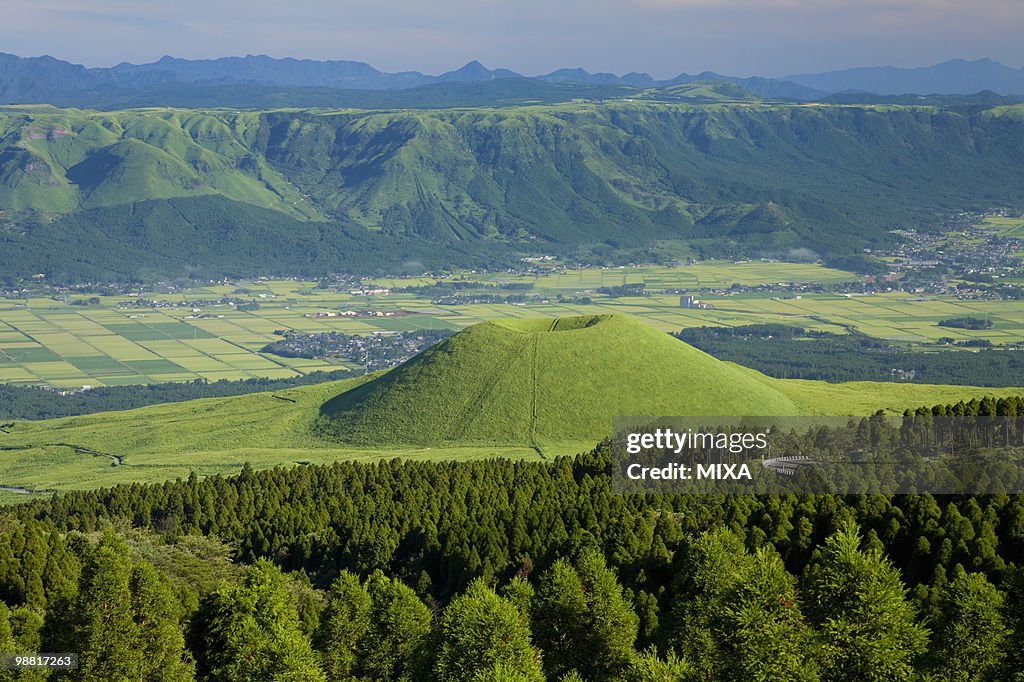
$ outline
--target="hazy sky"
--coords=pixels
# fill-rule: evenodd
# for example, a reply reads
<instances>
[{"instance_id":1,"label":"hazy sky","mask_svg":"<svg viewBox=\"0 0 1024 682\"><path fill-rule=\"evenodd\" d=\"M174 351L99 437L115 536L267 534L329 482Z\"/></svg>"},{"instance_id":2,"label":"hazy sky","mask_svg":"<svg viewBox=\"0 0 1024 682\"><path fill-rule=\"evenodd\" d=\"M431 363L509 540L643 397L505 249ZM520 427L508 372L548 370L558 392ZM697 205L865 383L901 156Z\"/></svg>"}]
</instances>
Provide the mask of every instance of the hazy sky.
<instances>
[{"instance_id":1,"label":"hazy sky","mask_svg":"<svg viewBox=\"0 0 1024 682\"><path fill-rule=\"evenodd\" d=\"M868 65L920 66L954 58L990 57L1014 67L1024 66L1024 0L515 0L380 0L365 2L315 0L0 0L0 51L27 56L46 54L89 66L109 66L121 61L146 62L167 54L190 58L251 54L365 61L384 71L413 70L436 73L456 68L471 59L532 74L578 65L592 71L646 71L657 77L712 70L733 75L776 75Z\"/></svg>"}]
</instances>

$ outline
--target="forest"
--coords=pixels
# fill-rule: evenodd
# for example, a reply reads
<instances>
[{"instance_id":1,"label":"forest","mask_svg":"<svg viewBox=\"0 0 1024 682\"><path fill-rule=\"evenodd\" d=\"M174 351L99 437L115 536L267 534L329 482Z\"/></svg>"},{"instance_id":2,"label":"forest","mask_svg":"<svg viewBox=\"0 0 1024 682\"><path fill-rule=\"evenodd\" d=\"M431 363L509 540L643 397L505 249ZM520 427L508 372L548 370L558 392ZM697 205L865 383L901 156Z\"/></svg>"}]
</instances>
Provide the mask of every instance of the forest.
<instances>
[{"instance_id":1,"label":"forest","mask_svg":"<svg viewBox=\"0 0 1024 682\"><path fill-rule=\"evenodd\" d=\"M992 328L993 324L991 320L967 316L941 320L936 324L939 326L953 328L977 330Z\"/></svg>"},{"instance_id":2,"label":"forest","mask_svg":"<svg viewBox=\"0 0 1024 682\"><path fill-rule=\"evenodd\" d=\"M0 650L78 652L78 670L52 672L48 679L265 680L1008 680L1024 674L1024 500L1019 496L638 495L612 492L609 442L586 454L540 463L506 461L339 463L255 471L247 465L240 474L70 493L12 508L0 519ZM918 414L1018 413L1024 398L923 407ZM43 670L1 671L2 679L47 679Z\"/></svg>"},{"instance_id":3,"label":"forest","mask_svg":"<svg viewBox=\"0 0 1024 682\"><path fill-rule=\"evenodd\" d=\"M678 331L674 336L720 359L737 363L777 378L822 380L832 382L897 380L914 382L997 387L1017 384L1024 369L1024 360L1016 354L995 349L976 352L940 352L912 349L860 334L835 334L779 324L765 324L730 327L696 327ZM988 340L971 340L960 345L984 347Z\"/></svg>"}]
</instances>

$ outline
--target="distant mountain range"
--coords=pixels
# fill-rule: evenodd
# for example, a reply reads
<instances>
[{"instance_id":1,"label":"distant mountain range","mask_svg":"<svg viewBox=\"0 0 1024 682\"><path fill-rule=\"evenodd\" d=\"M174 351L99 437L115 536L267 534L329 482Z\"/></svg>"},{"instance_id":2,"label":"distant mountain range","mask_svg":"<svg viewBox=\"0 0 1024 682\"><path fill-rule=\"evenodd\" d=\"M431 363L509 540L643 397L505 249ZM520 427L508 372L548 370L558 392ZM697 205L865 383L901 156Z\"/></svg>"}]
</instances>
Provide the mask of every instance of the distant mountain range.
<instances>
[{"instance_id":1,"label":"distant mountain range","mask_svg":"<svg viewBox=\"0 0 1024 682\"><path fill-rule=\"evenodd\" d=\"M695 75L683 74L667 80L656 80L646 73L632 73L621 76L605 73L592 74L582 69L561 69L548 74L530 77L505 69L489 69L477 61L471 61L461 68L434 76L416 72L385 73L359 61L316 61L262 56L230 57L208 60L187 60L167 56L153 63L139 65L122 63L110 68L88 68L46 56L26 58L0 53L0 104L63 103L80 100L88 103L114 101L128 95L177 93L180 97L182 90L219 89L240 86L264 90L286 88L377 91L415 89L444 84L484 83L499 80L526 80L542 88L544 84L583 84L595 86L625 86L635 89L663 88L696 82L731 82L760 97L795 99L814 99L826 93L802 85L764 78L736 78L708 72Z\"/></svg>"},{"instance_id":2,"label":"distant mountain range","mask_svg":"<svg viewBox=\"0 0 1024 682\"><path fill-rule=\"evenodd\" d=\"M926 68L871 67L815 74L801 74L779 79L757 77L741 78L706 71L695 75L682 73L672 79L658 80L645 73L591 73L582 69L560 69L544 75L526 76L507 69L490 69L476 61L437 76L413 71L388 73L356 60L319 61L253 56L195 60L166 57L149 64L122 63L110 68L88 68L46 56L26 58L0 53L0 104L50 103L73 106L142 106L148 104L192 104L204 97L215 100L225 92L230 106L239 102L238 88L287 101L293 95L307 100L313 91L318 102L332 103L330 95L339 91L404 91L442 85L478 84L504 80L522 83L502 90L535 91L541 98L553 91L545 86L586 85L599 88L617 88L614 92L662 89L690 83L720 82L738 85L754 96L773 99L816 100L840 93L871 93L877 95L929 94L952 95L990 91L1003 95L1024 95L1024 69L1016 70L988 59L974 61L954 60Z\"/></svg>"},{"instance_id":3,"label":"distant mountain range","mask_svg":"<svg viewBox=\"0 0 1024 682\"><path fill-rule=\"evenodd\" d=\"M989 59L970 60L954 59L934 66L915 68L878 67L867 67L813 74L802 74L785 77L785 81L828 93L853 92L862 92L880 95L925 94L953 95L958 94L973 94L985 90L1004 95L1024 95L1024 69L1014 69Z\"/></svg>"}]
</instances>

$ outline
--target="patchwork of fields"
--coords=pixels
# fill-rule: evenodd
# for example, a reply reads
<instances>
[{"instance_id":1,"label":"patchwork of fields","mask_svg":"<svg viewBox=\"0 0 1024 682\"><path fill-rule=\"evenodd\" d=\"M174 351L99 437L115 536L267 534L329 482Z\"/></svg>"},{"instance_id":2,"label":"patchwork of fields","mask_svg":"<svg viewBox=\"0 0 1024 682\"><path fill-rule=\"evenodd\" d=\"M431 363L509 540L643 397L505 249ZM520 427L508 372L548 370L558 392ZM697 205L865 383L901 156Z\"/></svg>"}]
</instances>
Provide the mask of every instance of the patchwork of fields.
<instances>
[{"instance_id":1,"label":"patchwork of fields","mask_svg":"<svg viewBox=\"0 0 1024 682\"><path fill-rule=\"evenodd\" d=\"M742 294L704 297L712 309L682 309L676 294L613 298L596 293L598 288L641 283L654 290L709 288L726 289L734 283L748 286L784 282L838 282L854 280L856 275L811 264L753 263L702 263L694 266L572 270L536 276L502 274L464 275L467 280L496 285L532 283L527 293L540 299L522 306L505 303L437 306L417 294L359 295L315 289L315 283L288 280L214 286L171 295L147 295L147 299L176 307L137 307L132 296L102 297L99 305L82 306L54 299L0 300L0 382L75 387L209 379L280 378L313 371L352 367L341 361L286 358L258 352L264 345L279 338L274 331L291 330L306 333L332 331L355 334L421 329L459 329L489 318L563 316L617 312L631 314L666 332L701 325L737 326L775 321L835 332L854 330L877 338L924 344L947 336L956 339L987 339L999 345L1024 340L1024 301L962 301L949 297L917 298L901 293L860 296L813 294ZM975 331L938 327L939 319L967 316L989 318L993 329ZM194 301L220 299L226 296L256 301L260 308L243 312L228 305L198 305ZM434 280L410 279L373 280L363 286L395 288L434 284ZM360 311L359 317L305 317L314 313ZM591 304L558 303L559 294L569 299L589 296ZM394 315L366 317L367 310Z\"/></svg>"},{"instance_id":2,"label":"patchwork of fields","mask_svg":"<svg viewBox=\"0 0 1024 682\"><path fill-rule=\"evenodd\" d=\"M983 225L993 228L996 232L1002 235L1016 237L1024 236L1024 218L1018 217L1009 217L993 216L987 218L983 221Z\"/></svg>"}]
</instances>

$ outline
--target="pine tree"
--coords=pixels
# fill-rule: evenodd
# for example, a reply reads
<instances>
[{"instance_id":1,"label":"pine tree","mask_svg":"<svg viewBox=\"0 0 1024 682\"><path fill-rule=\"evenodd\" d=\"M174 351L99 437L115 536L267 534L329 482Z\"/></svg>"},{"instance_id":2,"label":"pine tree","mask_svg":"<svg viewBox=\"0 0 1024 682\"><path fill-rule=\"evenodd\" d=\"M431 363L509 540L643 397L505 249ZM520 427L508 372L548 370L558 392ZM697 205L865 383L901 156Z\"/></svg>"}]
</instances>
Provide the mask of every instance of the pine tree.
<instances>
[{"instance_id":1,"label":"pine tree","mask_svg":"<svg viewBox=\"0 0 1024 682\"><path fill-rule=\"evenodd\" d=\"M1024 679L1024 568L1015 565L1008 571L1005 579L1001 585L1006 591L1002 612L1009 629L1008 637L1005 648L1006 654L1005 670L1007 679L1019 680Z\"/></svg>"},{"instance_id":2,"label":"pine tree","mask_svg":"<svg viewBox=\"0 0 1024 682\"><path fill-rule=\"evenodd\" d=\"M9 607L2 601L0 601L0 656L22 653L26 653L18 650L13 634ZM0 682L13 682L16 678L16 671L12 670L0 670Z\"/></svg>"},{"instance_id":3,"label":"pine tree","mask_svg":"<svg viewBox=\"0 0 1024 682\"><path fill-rule=\"evenodd\" d=\"M120 537L108 530L97 546L90 552L82 571L78 595L71 607L71 640L60 650L80 652L78 677L84 682L97 682L137 678L144 665L139 630L133 615L131 590L132 564L128 547Z\"/></svg>"},{"instance_id":4,"label":"pine tree","mask_svg":"<svg viewBox=\"0 0 1024 682\"><path fill-rule=\"evenodd\" d=\"M587 548L582 551L574 566L563 560L557 561L541 578L534 601L533 617L536 640L545 652L545 670L551 676L559 676L574 670L586 678L603 679L619 674L628 666L635 652L633 646L638 633L639 621L613 571L606 566L603 556L594 549Z\"/></svg>"},{"instance_id":5,"label":"pine tree","mask_svg":"<svg viewBox=\"0 0 1024 682\"><path fill-rule=\"evenodd\" d=\"M371 599L355 574L345 571L331 585L328 595L328 600L314 641L321 654L324 670L330 680L352 680L358 661L357 657L360 642L370 626Z\"/></svg>"},{"instance_id":6,"label":"pine tree","mask_svg":"<svg viewBox=\"0 0 1024 682\"><path fill-rule=\"evenodd\" d=\"M751 559L738 535L725 527L704 532L688 549L675 586L671 617L672 625L669 639L675 650L680 652L684 658L693 661L704 679L709 679L725 667L724 652L715 634L716 624L725 609L727 596L744 574L750 571Z\"/></svg>"},{"instance_id":7,"label":"pine tree","mask_svg":"<svg viewBox=\"0 0 1024 682\"><path fill-rule=\"evenodd\" d=\"M814 681L818 679L817 668L810 653L814 645L801 611L794 578L786 570L779 555L772 548L759 548L753 556L748 570L743 573L726 596L723 610L715 620L715 637L724 654L724 666L717 677L723 680L749 680L753 682L771 682L775 680Z\"/></svg>"},{"instance_id":8,"label":"pine tree","mask_svg":"<svg viewBox=\"0 0 1024 682\"><path fill-rule=\"evenodd\" d=\"M169 581L146 562L141 562L135 567L131 580L132 608L142 655L142 669L134 679L155 682L176 682L194 679L193 665L185 660L184 640L179 624L179 609L175 601Z\"/></svg>"},{"instance_id":9,"label":"pine tree","mask_svg":"<svg viewBox=\"0 0 1024 682\"><path fill-rule=\"evenodd\" d=\"M532 609L532 604L535 594L534 588L526 579L516 576L506 584L502 590L502 596L515 606L522 616L525 622L530 626L530 616Z\"/></svg>"},{"instance_id":10,"label":"pine tree","mask_svg":"<svg viewBox=\"0 0 1024 682\"><path fill-rule=\"evenodd\" d=\"M635 655L622 677L622 682L686 682L697 679L693 666L685 659L678 657L674 652L670 652L667 657L661 659L655 649L651 648Z\"/></svg>"},{"instance_id":11,"label":"pine tree","mask_svg":"<svg viewBox=\"0 0 1024 682\"><path fill-rule=\"evenodd\" d=\"M801 611L794 579L786 570L779 555L771 547L761 547L752 555L747 553L739 537L732 531L724 528L706 532L690 547L676 589L674 615L676 626L672 640L685 658L695 662L694 669L700 679L734 680L817 680L817 674L810 655L813 646Z\"/></svg>"},{"instance_id":12,"label":"pine tree","mask_svg":"<svg viewBox=\"0 0 1024 682\"><path fill-rule=\"evenodd\" d=\"M42 644L42 630L44 626L44 620L38 613L26 607L19 607L10 611L10 621L16 649L19 652L39 652L44 651ZM23 669L13 678L20 682L41 682L50 678L49 671L40 669Z\"/></svg>"},{"instance_id":13,"label":"pine tree","mask_svg":"<svg viewBox=\"0 0 1024 682\"><path fill-rule=\"evenodd\" d=\"M373 680L416 680L423 674L424 668L429 668L424 647L430 631L430 612L411 588L398 581L387 578L379 570L367 579L366 587L371 600L370 617L370 627L362 639L360 647L360 674Z\"/></svg>"}]
</instances>

